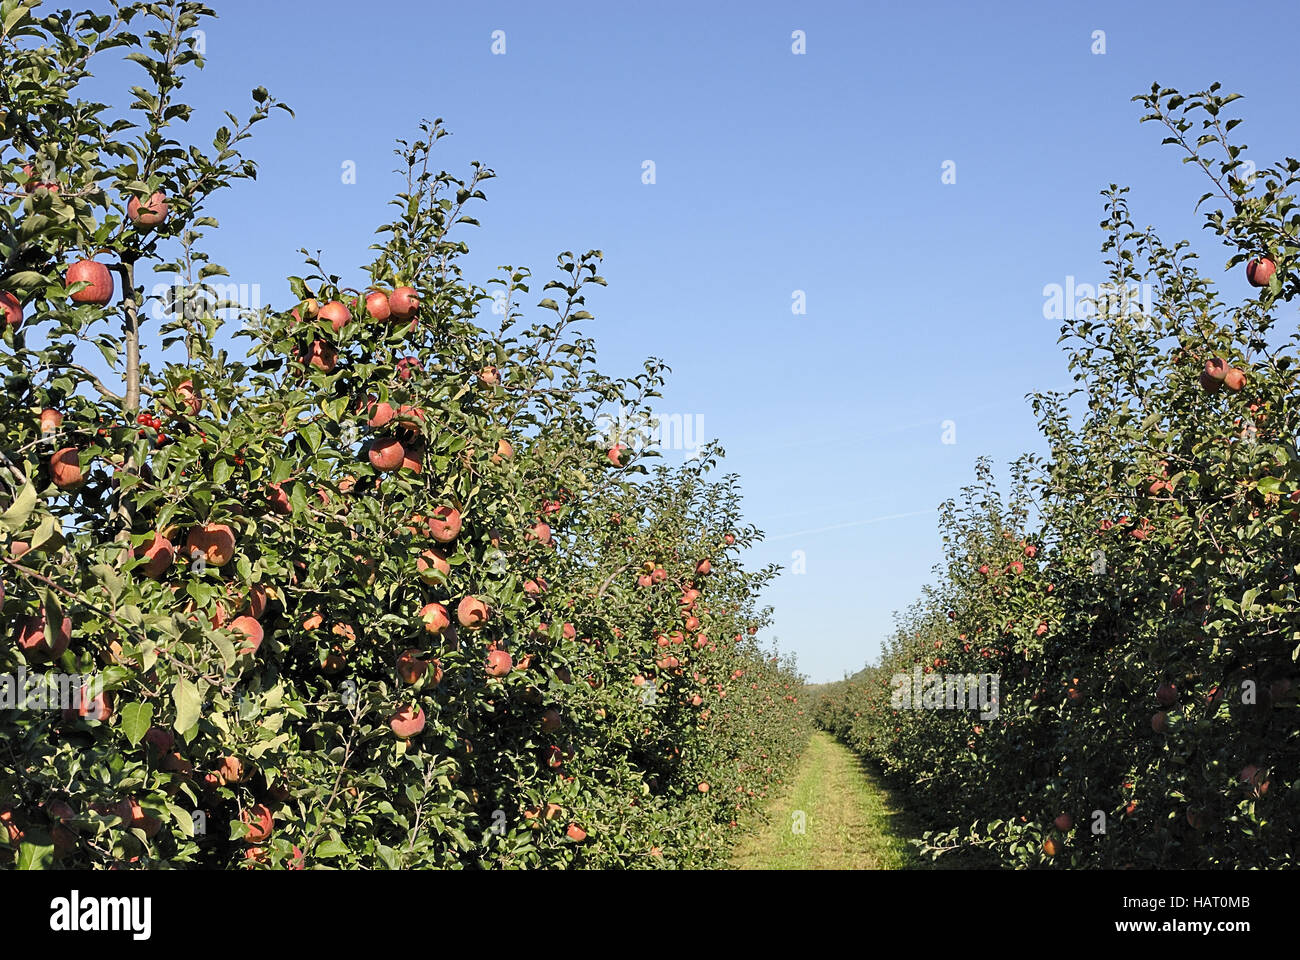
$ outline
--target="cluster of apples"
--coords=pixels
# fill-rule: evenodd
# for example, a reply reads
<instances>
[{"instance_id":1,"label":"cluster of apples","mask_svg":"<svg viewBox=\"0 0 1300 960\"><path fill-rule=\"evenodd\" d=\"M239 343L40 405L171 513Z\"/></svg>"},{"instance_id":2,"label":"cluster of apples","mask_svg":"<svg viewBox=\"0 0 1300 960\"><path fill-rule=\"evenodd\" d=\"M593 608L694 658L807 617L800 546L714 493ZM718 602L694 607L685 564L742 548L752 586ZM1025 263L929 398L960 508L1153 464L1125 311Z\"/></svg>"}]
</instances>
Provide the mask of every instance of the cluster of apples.
<instances>
[{"instance_id":1,"label":"cluster of apples","mask_svg":"<svg viewBox=\"0 0 1300 960\"><path fill-rule=\"evenodd\" d=\"M462 532L462 518L458 510L450 505L441 505L427 518L414 516L408 529L417 534L425 532L438 544L444 546L453 542ZM440 661L417 648L409 648L400 655L397 662L397 672L402 681L413 686L431 676L434 687L441 682L443 674ZM401 740L417 737L425 728L426 716L417 702L401 704L389 720L390 730ZM491 620L491 611L486 601L476 595L466 595L455 607L455 620L461 630L478 631ZM443 584L450 574L450 565L441 547L423 550L416 561L417 573L427 584ZM418 617L425 633L432 638L442 638L453 629L451 612L443 602L431 601L420 608ZM514 665L510 654L493 643L489 647L484 667L487 677L499 678L507 675Z\"/></svg>"},{"instance_id":2,"label":"cluster of apples","mask_svg":"<svg viewBox=\"0 0 1300 960\"><path fill-rule=\"evenodd\" d=\"M331 330L337 335L354 321L353 309L375 322L394 321L410 321L413 328L420 303L418 292L411 286L403 285L397 287L389 293L376 289L356 299L351 310L342 300L330 300L322 305L316 298L308 298L291 310L292 325L319 320L329 321ZM297 353L298 358L325 373L332 373L336 367L338 354L336 346L323 338L317 337L312 341L305 354ZM410 376L409 369L398 369L404 380Z\"/></svg>"},{"instance_id":3,"label":"cluster of apples","mask_svg":"<svg viewBox=\"0 0 1300 960\"><path fill-rule=\"evenodd\" d=\"M1246 383L1246 373L1239 368L1229 365L1224 359L1215 357L1206 361L1200 377L1200 384L1203 390L1209 394L1217 393L1220 388L1226 385L1229 390L1235 393L1241 391Z\"/></svg>"},{"instance_id":4,"label":"cluster of apples","mask_svg":"<svg viewBox=\"0 0 1300 960\"><path fill-rule=\"evenodd\" d=\"M65 273L65 287L83 283L87 284L69 295L73 303L103 306L111 303L114 293L114 282L109 268L101 262L91 259L82 259L70 265ZM156 191L143 203L133 197L128 203L127 211L128 217L138 228L151 229L162 224L168 215L169 209L165 194ZM21 305L11 293L2 293L0 297L0 307L6 323L15 329L21 325L23 314Z\"/></svg>"},{"instance_id":5,"label":"cluster of apples","mask_svg":"<svg viewBox=\"0 0 1300 960\"><path fill-rule=\"evenodd\" d=\"M55 450L49 461L51 482L60 490L70 492L77 490L85 483L85 470L82 463L80 449L74 446L65 446ZM176 392L192 416L197 415L202 408L203 402L192 380L187 379L177 385ZM63 424L63 414L55 408L44 408L39 417L39 428L43 437L52 437ZM166 441L166 435L161 432L161 421L149 414L140 414L137 421L140 425L153 427L159 446ZM175 416L175 411L163 406L163 411L169 416Z\"/></svg>"}]
</instances>

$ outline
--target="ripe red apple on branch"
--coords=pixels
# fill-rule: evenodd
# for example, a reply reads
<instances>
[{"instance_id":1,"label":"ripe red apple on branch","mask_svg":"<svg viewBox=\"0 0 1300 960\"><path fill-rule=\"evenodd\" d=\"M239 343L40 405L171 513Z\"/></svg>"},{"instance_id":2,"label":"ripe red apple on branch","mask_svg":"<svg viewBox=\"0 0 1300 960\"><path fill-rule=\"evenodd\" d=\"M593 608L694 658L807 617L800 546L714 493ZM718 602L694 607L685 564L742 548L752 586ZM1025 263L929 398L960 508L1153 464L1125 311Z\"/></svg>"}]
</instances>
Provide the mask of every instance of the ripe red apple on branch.
<instances>
[{"instance_id":1,"label":"ripe red apple on branch","mask_svg":"<svg viewBox=\"0 0 1300 960\"><path fill-rule=\"evenodd\" d=\"M364 306L367 313L370 318L377 321L383 321L388 319L392 313L389 296L380 290L373 290L364 297Z\"/></svg>"},{"instance_id":2,"label":"ripe red apple on branch","mask_svg":"<svg viewBox=\"0 0 1300 960\"><path fill-rule=\"evenodd\" d=\"M1277 270L1273 261L1267 257L1251 258L1247 263L1246 270L1248 282L1254 287L1264 287L1268 285Z\"/></svg>"},{"instance_id":3,"label":"ripe red apple on branch","mask_svg":"<svg viewBox=\"0 0 1300 960\"><path fill-rule=\"evenodd\" d=\"M352 316L346 305L339 301L333 300L324 304L319 311L319 319L329 321L333 333L339 333L352 320Z\"/></svg>"},{"instance_id":4,"label":"ripe red apple on branch","mask_svg":"<svg viewBox=\"0 0 1300 960\"><path fill-rule=\"evenodd\" d=\"M0 319L10 328L16 330L20 327L23 319L23 311L21 303L13 293L6 291L0 291Z\"/></svg>"},{"instance_id":5,"label":"ripe red apple on branch","mask_svg":"<svg viewBox=\"0 0 1300 960\"><path fill-rule=\"evenodd\" d=\"M1206 361L1200 378L1200 384L1204 391L1212 394L1217 392L1223 384L1230 368L1226 361L1220 358L1212 358Z\"/></svg>"},{"instance_id":6,"label":"ripe red apple on branch","mask_svg":"<svg viewBox=\"0 0 1300 960\"><path fill-rule=\"evenodd\" d=\"M409 704L399 708L391 717L389 723L391 729L395 736L404 740L417 736L424 730L426 723L426 715L422 708L415 704Z\"/></svg>"},{"instance_id":7,"label":"ripe red apple on branch","mask_svg":"<svg viewBox=\"0 0 1300 960\"><path fill-rule=\"evenodd\" d=\"M80 460L80 451L74 447L64 447L54 453L50 459L51 479L55 486L62 490L68 491L75 490L84 484L85 479Z\"/></svg>"},{"instance_id":8,"label":"ripe red apple on branch","mask_svg":"<svg viewBox=\"0 0 1300 960\"><path fill-rule=\"evenodd\" d=\"M128 203L127 210L128 218L139 227L152 228L159 226L166 220L169 210L166 195L161 192L155 192L142 204L138 197L132 197Z\"/></svg>"},{"instance_id":9,"label":"ripe red apple on branch","mask_svg":"<svg viewBox=\"0 0 1300 960\"><path fill-rule=\"evenodd\" d=\"M89 284L69 295L74 303L105 306L112 300L114 289L113 279L107 267L102 263L92 260L82 260L74 263L68 268L65 277L65 286L69 287L82 282Z\"/></svg>"},{"instance_id":10,"label":"ripe red apple on branch","mask_svg":"<svg viewBox=\"0 0 1300 960\"><path fill-rule=\"evenodd\" d=\"M392 317L398 320L408 320L414 317L420 305L418 294L414 288L403 285L395 288L387 297Z\"/></svg>"},{"instance_id":11,"label":"ripe red apple on branch","mask_svg":"<svg viewBox=\"0 0 1300 960\"><path fill-rule=\"evenodd\" d=\"M187 536L186 551L188 557L203 557L209 565L223 567L233 559L236 541L233 530L229 525L221 523L205 523L191 528Z\"/></svg>"},{"instance_id":12,"label":"ripe red apple on branch","mask_svg":"<svg viewBox=\"0 0 1300 960\"><path fill-rule=\"evenodd\" d=\"M486 660L485 669L487 676L495 678L500 678L509 674L513 667L513 661L511 656L506 650L493 649L488 652Z\"/></svg>"}]
</instances>

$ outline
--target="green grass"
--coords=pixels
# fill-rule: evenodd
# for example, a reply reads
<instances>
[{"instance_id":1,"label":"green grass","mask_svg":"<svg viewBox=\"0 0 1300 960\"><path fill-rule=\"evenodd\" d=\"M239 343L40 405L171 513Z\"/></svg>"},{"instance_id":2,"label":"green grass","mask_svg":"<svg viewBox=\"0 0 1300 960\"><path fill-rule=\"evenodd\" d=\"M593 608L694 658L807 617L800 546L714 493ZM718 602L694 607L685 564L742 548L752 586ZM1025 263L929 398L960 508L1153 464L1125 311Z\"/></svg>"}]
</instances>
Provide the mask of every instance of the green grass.
<instances>
[{"instance_id":1,"label":"green grass","mask_svg":"<svg viewBox=\"0 0 1300 960\"><path fill-rule=\"evenodd\" d=\"M842 745L822 731L815 732L796 769L792 786L771 804L765 821L757 832L741 841L730 862L733 869L898 869L930 866L918 860L905 840L913 833L909 820L895 807L878 776ZM805 828L801 835L793 830L796 811L802 811Z\"/></svg>"}]
</instances>

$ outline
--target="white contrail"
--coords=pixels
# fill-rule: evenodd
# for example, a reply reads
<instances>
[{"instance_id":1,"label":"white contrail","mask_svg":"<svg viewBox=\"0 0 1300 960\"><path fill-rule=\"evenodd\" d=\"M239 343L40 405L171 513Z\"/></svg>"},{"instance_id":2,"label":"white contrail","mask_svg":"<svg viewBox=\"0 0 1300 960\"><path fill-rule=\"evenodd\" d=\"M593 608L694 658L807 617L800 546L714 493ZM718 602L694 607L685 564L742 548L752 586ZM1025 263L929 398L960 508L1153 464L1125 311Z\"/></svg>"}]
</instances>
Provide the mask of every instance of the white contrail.
<instances>
[{"instance_id":1,"label":"white contrail","mask_svg":"<svg viewBox=\"0 0 1300 960\"><path fill-rule=\"evenodd\" d=\"M796 537L811 535L829 531L853 527L891 520L919 516L928 514L933 515L937 513L938 507L929 509L885 515L800 531L765 538L763 542L769 542Z\"/></svg>"}]
</instances>

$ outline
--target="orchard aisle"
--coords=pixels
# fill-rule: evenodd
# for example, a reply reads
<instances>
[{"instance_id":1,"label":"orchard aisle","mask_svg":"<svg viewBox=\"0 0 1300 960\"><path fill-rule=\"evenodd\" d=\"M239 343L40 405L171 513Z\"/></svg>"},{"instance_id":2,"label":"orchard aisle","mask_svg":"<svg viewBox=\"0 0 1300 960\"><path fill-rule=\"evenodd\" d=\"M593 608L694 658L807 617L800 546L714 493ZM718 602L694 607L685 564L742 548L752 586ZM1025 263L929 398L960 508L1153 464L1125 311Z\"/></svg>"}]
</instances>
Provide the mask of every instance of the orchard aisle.
<instances>
[{"instance_id":1,"label":"orchard aisle","mask_svg":"<svg viewBox=\"0 0 1300 960\"><path fill-rule=\"evenodd\" d=\"M900 816L876 779L849 750L823 731L816 731L799 763L792 786L769 807L767 822L758 833L739 843L730 864L736 869L894 869L920 866L907 844ZM796 831L802 822L803 832Z\"/></svg>"}]
</instances>

